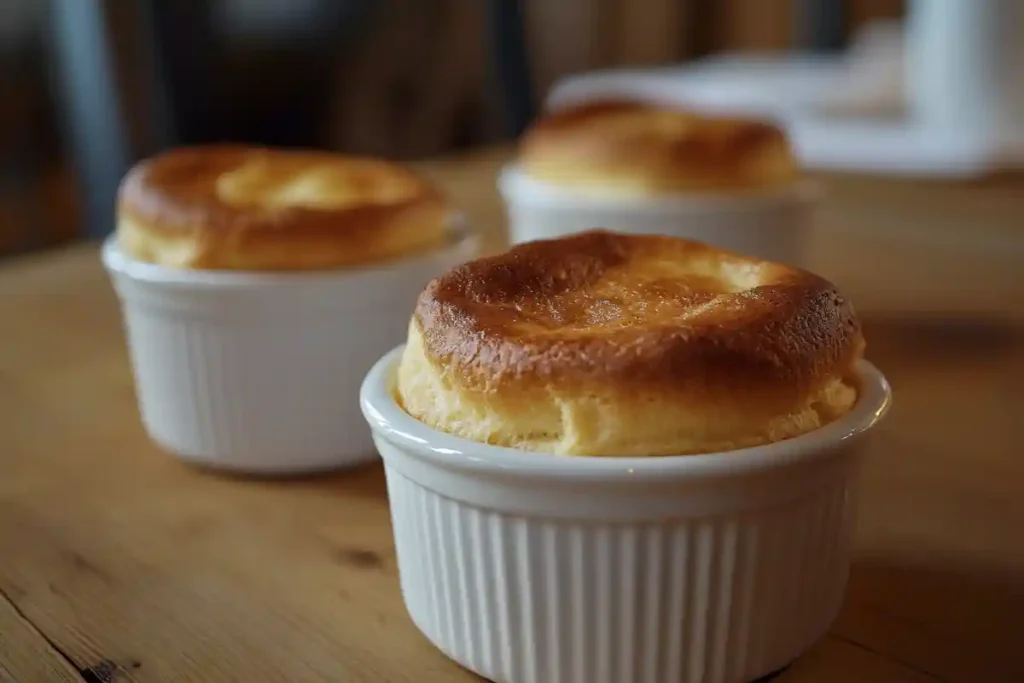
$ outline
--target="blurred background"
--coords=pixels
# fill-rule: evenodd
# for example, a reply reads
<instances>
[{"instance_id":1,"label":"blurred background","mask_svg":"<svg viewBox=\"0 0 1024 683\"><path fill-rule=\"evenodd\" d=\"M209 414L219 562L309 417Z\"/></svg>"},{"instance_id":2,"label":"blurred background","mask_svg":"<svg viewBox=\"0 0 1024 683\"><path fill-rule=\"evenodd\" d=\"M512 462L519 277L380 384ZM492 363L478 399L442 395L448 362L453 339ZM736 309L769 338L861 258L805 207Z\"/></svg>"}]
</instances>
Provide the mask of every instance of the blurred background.
<instances>
[{"instance_id":1,"label":"blurred background","mask_svg":"<svg viewBox=\"0 0 1024 683\"><path fill-rule=\"evenodd\" d=\"M433 157L513 139L531 119L553 84L570 74L606 68L681 64L723 52L818 54L843 50L866 24L901 17L907 8L898 0L464 0L3 0L0 7L0 257L105 234L113 225L113 193L123 172L136 160L170 144L241 140L279 145L312 146L405 159Z\"/></svg>"}]
</instances>

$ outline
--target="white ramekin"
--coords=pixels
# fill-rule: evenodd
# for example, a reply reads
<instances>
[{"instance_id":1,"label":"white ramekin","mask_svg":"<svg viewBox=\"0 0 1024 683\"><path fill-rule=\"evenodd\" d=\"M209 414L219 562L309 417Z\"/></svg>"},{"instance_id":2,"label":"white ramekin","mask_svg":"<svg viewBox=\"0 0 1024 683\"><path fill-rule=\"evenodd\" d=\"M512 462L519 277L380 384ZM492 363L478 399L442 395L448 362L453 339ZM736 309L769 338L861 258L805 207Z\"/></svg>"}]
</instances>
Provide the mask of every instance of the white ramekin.
<instances>
[{"instance_id":1,"label":"white ramekin","mask_svg":"<svg viewBox=\"0 0 1024 683\"><path fill-rule=\"evenodd\" d=\"M427 427L404 412L393 399L394 370L402 348L390 352L373 367L362 386L361 404L385 464L402 593L413 622L443 653L481 676L503 683L745 683L787 666L825 633L838 612L847 579L857 471L867 432L887 412L892 396L885 378L867 361L859 365L862 395L849 415L814 432L777 444L717 454L647 458L586 458L529 453L467 441Z\"/></svg>"},{"instance_id":2,"label":"white ramekin","mask_svg":"<svg viewBox=\"0 0 1024 683\"><path fill-rule=\"evenodd\" d=\"M460 226L449 245L428 254L373 267L322 272L280 274L173 269L132 260L119 250L113 236L102 247L102 258L120 300L142 420L151 438L164 449L184 459L215 468L257 474L296 474L346 466L377 457L369 431L360 413L358 398L360 383L381 352L403 341L416 297L430 279L475 255L478 237Z\"/></svg>"},{"instance_id":3,"label":"white ramekin","mask_svg":"<svg viewBox=\"0 0 1024 683\"><path fill-rule=\"evenodd\" d=\"M691 239L764 259L800 266L804 265L819 189L812 181L805 180L783 190L741 195L704 195L643 198L616 197L558 187L529 177L513 164L504 168L499 175L498 186L506 205L509 221L509 240L512 244L559 237L594 228L602 228L631 234L662 234Z\"/></svg>"}]
</instances>

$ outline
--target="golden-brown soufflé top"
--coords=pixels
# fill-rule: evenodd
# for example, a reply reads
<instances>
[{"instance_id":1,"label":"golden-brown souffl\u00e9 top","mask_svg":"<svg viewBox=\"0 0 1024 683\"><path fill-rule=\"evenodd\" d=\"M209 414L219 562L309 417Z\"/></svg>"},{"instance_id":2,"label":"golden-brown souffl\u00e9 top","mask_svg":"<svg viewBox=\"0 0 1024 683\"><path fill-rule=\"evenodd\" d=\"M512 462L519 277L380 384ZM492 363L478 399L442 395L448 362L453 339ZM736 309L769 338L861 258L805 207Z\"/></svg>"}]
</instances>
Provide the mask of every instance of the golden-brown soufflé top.
<instances>
[{"instance_id":1,"label":"golden-brown souffl\u00e9 top","mask_svg":"<svg viewBox=\"0 0 1024 683\"><path fill-rule=\"evenodd\" d=\"M540 117L520 140L518 156L519 167L531 178L577 190L629 196L655 196L669 194L711 194L759 192L791 186L799 177L798 165L784 131L768 121L715 115L668 105L626 100L598 100L559 109Z\"/></svg>"},{"instance_id":2,"label":"golden-brown souffl\u00e9 top","mask_svg":"<svg viewBox=\"0 0 1024 683\"><path fill-rule=\"evenodd\" d=\"M864 340L852 306L831 283L809 272L728 252L679 238L592 231L568 237L522 244L505 253L467 263L430 282L418 301L397 375L397 397L407 412L431 427L478 442L556 454L603 456L654 456L719 452L778 441L816 429L848 411L856 401L855 363L863 354Z\"/></svg>"},{"instance_id":3,"label":"golden-brown souffl\u00e9 top","mask_svg":"<svg viewBox=\"0 0 1024 683\"><path fill-rule=\"evenodd\" d=\"M449 207L438 191L418 175L399 165L376 159L348 157L325 152L289 150L228 145L216 145L173 149L138 164L125 176L118 195L118 244L127 255L138 260L178 268L268 271L325 269L357 266L415 254L437 247L448 239Z\"/></svg>"}]
</instances>

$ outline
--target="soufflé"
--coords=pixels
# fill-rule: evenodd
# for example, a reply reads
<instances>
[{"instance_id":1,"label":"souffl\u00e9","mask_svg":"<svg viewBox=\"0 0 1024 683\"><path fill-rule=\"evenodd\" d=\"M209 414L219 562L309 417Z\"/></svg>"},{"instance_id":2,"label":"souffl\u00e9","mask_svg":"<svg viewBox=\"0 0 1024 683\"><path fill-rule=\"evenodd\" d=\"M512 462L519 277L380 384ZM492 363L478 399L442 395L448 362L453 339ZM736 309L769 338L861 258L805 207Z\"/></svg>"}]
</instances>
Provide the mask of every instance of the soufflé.
<instances>
[{"instance_id":1,"label":"souffl\u00e9","mask_svg":"<svg viewBox=\"0 0 1024 683\"><path fill-rule=\"evenodd\" d=\"M134 259L170 267L217 270L279 271L342 268L370 264L422 253L444 244L449 238L450 207L435 188L409 169L383 160L349 157L323 152L223 145L174 149L138 164L124 179L119 194L117 231L120 250Z\"/></svg>"},{"instance_id":2,"label":"souffl\u00e9","mask_svg":"<svg viewBox=\"0 0 1024 683\"><path fill-rule=\"evenodd\" d=\"M855 369L865 345L853 307L830 282L803 270L736 254L678 238L591 231L564 238L522 244L503 254L469 262L432 281L419 297L397 375L397 399L409 414L430 427L477 442L553 454L589 456L660 456L719 452L772 443L812 431L846 413L857 400Z\"/></svg>"},{"instance_id":3,"label":"souffl\u00e9","mask_svg":"<svg viewBox=\"0 0 1024 683\"><path fill-rule=\"evenodd\" d=\"M624 196L652 196L760 192L791 186L799 177L799 169L784 131L769 121L716 114L650 102L605 100L571 106L545 114L521 137L518 150L518 166L529 178L562 188Z\"/></svg>"}]
</instances>

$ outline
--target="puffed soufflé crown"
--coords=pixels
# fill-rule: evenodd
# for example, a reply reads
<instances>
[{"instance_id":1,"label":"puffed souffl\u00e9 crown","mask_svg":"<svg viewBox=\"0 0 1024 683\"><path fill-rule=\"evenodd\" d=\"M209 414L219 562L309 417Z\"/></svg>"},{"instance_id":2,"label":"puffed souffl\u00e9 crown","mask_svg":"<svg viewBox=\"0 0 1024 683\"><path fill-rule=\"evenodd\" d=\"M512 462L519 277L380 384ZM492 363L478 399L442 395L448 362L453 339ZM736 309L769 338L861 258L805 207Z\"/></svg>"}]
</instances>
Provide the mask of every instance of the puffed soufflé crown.
<instances>
[{"instance_id":1,"label":"puffed souffl\u00e9 crown","mask_svg":"<svg viewBox=\"0 0 1024 683\"><path fill-rule=\"evenodd\" d=\"M118 195L118 244L129 257L165 266L196 269L265 271L327 269L357 266L416 254L439 246L448 239L449 206L433 186L403 166L376 159L348 157L325 152L288 150L230 145L217 145L174 149L139 163L125 176Z\"/></svg>"},{"instance_id":2,"label":"puffed souffl\u00e9 crown","mask_svg":"<svg viewBox=\"0 0 1024 683\"><path fill-rule=\"evenodd\" d=\"M478 442L555 454L599 456L659 456L718 452L775 442L813 430L847 412L856 401L855 363L863 355L864 341L852 306L831 283L811 273L677 238L592 231L563 238L522 244L505 253L467 263L432 281L419 297L397 374L396 397L410 415L434 428Z\"/></svg>"},{"instance_id":3,"label":"puffed souffl\u00e9 crown","mask_svg":"<svg viewBox=\"0 0 1024 683\"><path fill-rule=\"evenodd\" d=\"M757 192L789 186L799 179L799 168L784 131L766 120L719 116L673 106L627 100L604 100L569 106L544 115L524 134L519 143L518 164L529 177L559 186L618 195L645 195Z\"/></svg>"}]
</instances>

